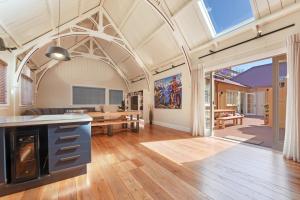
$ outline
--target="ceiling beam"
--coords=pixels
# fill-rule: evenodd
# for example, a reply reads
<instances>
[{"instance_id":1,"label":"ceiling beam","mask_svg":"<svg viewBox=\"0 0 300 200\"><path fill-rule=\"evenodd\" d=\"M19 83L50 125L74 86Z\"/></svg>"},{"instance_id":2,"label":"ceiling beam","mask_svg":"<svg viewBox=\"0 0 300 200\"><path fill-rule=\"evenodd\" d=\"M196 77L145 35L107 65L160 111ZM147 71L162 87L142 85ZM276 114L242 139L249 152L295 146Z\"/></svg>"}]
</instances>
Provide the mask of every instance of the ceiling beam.
<instances>
[{"instance_id":1,"label":"ceiling beam","mask_svg":"<svg viewBox=\"0 0 300 200\"><path fill-rule=\"evenodd\" d=\"M46 64L45 64L39 68L36 72L36 74L37 74L44 70L49 66L58 64L60 62L57 60L50 60L50 62L49 62ZM80 46L86 43L86 42L90 40L89 36L88 38L87 36L86 38L80 41L76 44L72 46L72 47L68 49L68 51L72 51L74 50Z\"/></svg>"},{"instance_id":2,"label":"ceiling beam","mask_svg":"<svg viewBox=\"0 0 300 200\"><path fill-rule=\"evenodd\" d=\"M151 33L144 39L133 48L135 49L139 49L143 47L145 45L156 35L165 27L165 23L164 23L160 25L155 31Z\"/></svg>"},{"instance_id":3,"label":"ceiling beam","mask_svg":"<svg viewBox=\"0 0 300 200\"><path fill-rule=\"evenodd\" d=\"M18 55L28 50L34 46L49 38L50 37L52 37L58 33L54 30L52 30L47 33L37 38L32 41L25 44L20 48L12 52L16 55ZM98 12L100 7L98 6L96 6L96 7L84 13L72 20L66 23L59 26L61 32L63 32L69 29L70 29L70 27L75 25L87 18Z\"/></svg>"},{"instance_id":4,"label":"ceiling beam","mask_svg":"<svg viewBox=\"0 0 300 200\"><path fill-rule=\"evenodd\" d=\"M83 7L83 0L78 0L78 18L81 14L82 16L83 9L82 11Z\"/></svg>"},{"instance_id":5,"label":"ceiling beam","mask_svg":"<svg viewBox=\"0 0 300 200\"><path fill-rule=\"evenodd\" d=\"M128 20L129 18L132 14L136 8L137 6L141 1L137 0L135 0L133 4L131 6L129 10L124 17L119 26L119 28L121 31Z\"/></svg>"},{"instance_id":6,"label":"ceiling beam","mask_svg":"<svg viewBox=\"0 0 300 200\"><path fill-rule=\"evenodd\" d=\"M21 47L22 45L22 43L15 38L17 37L13 36L13 35L8 29L8 28L4 26L2 22L0 22L0 25L1 29L5 30L4 31L11 39L18 47Z\"/></svg>"},{"instance_id":7,"label":"ceiling beam","mask_svg":"<svg viewBox=\"0 0 300 200\"><path fill-rule=\"evenodd\" d=\"M50 20L52 31L55 31L56 29L55 16L53 12L54 8L52 2L52 0L46 0L47 5L47 9Z\"/></svg>"},{"instance_id":8,"label":"ceiling beam","mask_svg":"<svg viewBox=\"0 0 300 200\"><path fill-rule=\"evenodd\" d=\"M191 74L192 65L191 62L190 54L190 50L184 38L184 37L179 29L179 28L175 22L174 18L172 18L171 14L168 10L166 14L166 9L163 9L163 5L167 7L164 1L159 1L159 4L157 1L153 0L145 0L153 10L157 12L159 15L166 23L170 29L174 38L176 39L177 44L181 50L187 64L188 68Z\"/></svg>"},{"instance_id":9,"label":"ceiling beam","mask_svg":"<svg viewBox=\"0 0 300 200\"><path fill-rule=\"evenodd\" d=\"M106 57L107 57L115 68L116 70L125 81L129 90L130 87L129 86L130 83L127 77L124 73L118 66L114 61L112 58L102 47L93 37L91 41L95 43L98 49L100 49L105 56Z\"/></svg>"},{"instance_id":10,"label":"ceiling beam","mask_svg":"<svg viewBox=\"0 0 300 200\"><path fill-rule=\"evenodd\" d=\"M143 62L142 60L137 53L130 44L123 34L119 29L112 19L111 17L105 9L106 8L102 8L104 16L109 20L115 30L122 39L127 47L128 47L136 61L139 66L141 67L145 74L148 86L148 89L150 89L150 82L149 77L153 77L152 76L149 70Z\"/></svg>"},{"instance_id":11,"label":"ceiling beam","mask_svg":"<svg viewBox=\"0 0 300 200\"><path fill-rule=\"evenodd\" d=\"M256 20L238 29L234 30L227 34L221 35L211 40L206 43L199 46L191 50L192 55L193 54L199 51L203 50L207 48L210 48L216 44L217 44L224 41L234 37L247 31L255 29L256 31L256 26L258 25L260 26L276 20L282 17L284 17L292 13L300 11L300 2L292 5L275 13Z\"/></svg>"},{"instance_id":12,"label":"ceiling beam","mask_svg":"<svg viewBox=\"0 0 300 200\"><path fill-rule=\"evenodd\" d=\"M130 83L128 79L125 75L114 62L111 58L102 48L97 42L94 38L89 37L81 41L69 49L69 51L72 57L84 57L97 60L100 60L111 66L120 76L124 81L129 91L129 88L130 90L129 83ZM103 53L105 56L106 57L99 56L92 54L90 49L89 52L90 53L80 52L73 51L77 48L83 45L90 40L90 44L94 42L97 46ZM36 76L39 75L36 81L36 93L37 91L40 83L42 79L49 69L50 69L60 63L60 61L55 60L51 60L48 64L41 67L35 72ZM80 53L80 55L78 55L72 56L72 52L76 53ZM92 47L94 46L89 46ZM41 73L40 75L38 74Z\"/></svg>"}]
</instances>

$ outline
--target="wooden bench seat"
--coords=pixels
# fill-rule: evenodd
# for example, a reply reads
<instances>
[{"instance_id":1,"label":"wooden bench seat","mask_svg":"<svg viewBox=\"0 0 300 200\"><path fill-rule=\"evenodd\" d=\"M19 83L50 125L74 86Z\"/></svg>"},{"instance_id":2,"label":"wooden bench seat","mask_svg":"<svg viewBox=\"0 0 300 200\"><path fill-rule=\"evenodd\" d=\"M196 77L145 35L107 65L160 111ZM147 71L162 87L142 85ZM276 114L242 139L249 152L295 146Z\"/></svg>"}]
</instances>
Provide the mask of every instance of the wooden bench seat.
<instances>
[{"instance_id":1,"label":"wooden bench seat","mask_svg":"<svg viewBox=\"0 0 300 200\"><path fill-rule=\"evenodd\" d=\"M110 121L96 122L92 122L92 127L97 126L101 126L116 125L122 124L135 123L139 121L137 120L120 120L116 121Z\"/></svg>"},{"instance_id":2,"label":"wooden bench seat","mask_svg":"<svg viewBox=\"0 0 300 200\"><path fill-rule=\"evenodd\" d=\"M240 120L240 125L244 124L243 123L243 120L244 116L242 115L233 115L235 116L231 116L221 117L217 118L217 127L219 128L223 128L224 130L225 126L225 121L229 121L231 120L233 121L233 125L237 125L238 124L238 120Z\"/></svg>"},{"instance_id":3,"label":"wooden bench seat","mask_svg":"<svg viewBox=\"0 0 300 200\"><path fill-rule=\"evenodd\" d=\"M129 122L130 126L130 129L133 131L138 132L139 130L139 120L106 120L104 121L96 121L92 122L91 126L94 127L101 127L106 126L107 128L107 134L110 136L114 135L113 134L113 125L126 125L122 127L127 129L127 125Z\"/></svg>"},{"instance_id":4,"label":"wooden bench seat","mask_svg":"<svg viewBox=\"0 0 300 200\"><path fill-rule=\"evenodd\" d=\"M93 118L92 125L93 129L102 129L107 127L107 132L110 137L112 134L114 124L115 125L122 125L122 126L121 130L125 130L127 131L130 127L130 130L138 133L139 131L139 118L140 112L138 111L125 111L121 112L89 112L88 114ZM92 131L95 132L95 131L96 130ZM129 123L129 127L128 126Z\"/></svg>"}]
</instances>

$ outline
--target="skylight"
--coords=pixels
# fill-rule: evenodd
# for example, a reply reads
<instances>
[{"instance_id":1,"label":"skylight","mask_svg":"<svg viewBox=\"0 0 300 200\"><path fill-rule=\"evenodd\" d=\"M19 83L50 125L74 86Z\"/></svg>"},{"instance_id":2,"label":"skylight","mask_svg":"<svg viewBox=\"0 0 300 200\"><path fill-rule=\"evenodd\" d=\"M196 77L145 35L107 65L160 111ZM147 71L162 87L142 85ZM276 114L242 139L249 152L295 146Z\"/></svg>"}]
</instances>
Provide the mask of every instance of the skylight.
<instances>
[{"instance_id":1,"label":"skylight","mask_svg":"<svg viewBox=\"0 0 300 200\"><path fill-rule=\"evenodd\" d=\"M208 20L211 26L214 36L218 35L236 28L241 26L253 20L254 19L252 10L250 0L225 0L227 1L221 0L200 0L199 5L205 8L205 11L208 16Z\"/></svg>"}]
</instances>

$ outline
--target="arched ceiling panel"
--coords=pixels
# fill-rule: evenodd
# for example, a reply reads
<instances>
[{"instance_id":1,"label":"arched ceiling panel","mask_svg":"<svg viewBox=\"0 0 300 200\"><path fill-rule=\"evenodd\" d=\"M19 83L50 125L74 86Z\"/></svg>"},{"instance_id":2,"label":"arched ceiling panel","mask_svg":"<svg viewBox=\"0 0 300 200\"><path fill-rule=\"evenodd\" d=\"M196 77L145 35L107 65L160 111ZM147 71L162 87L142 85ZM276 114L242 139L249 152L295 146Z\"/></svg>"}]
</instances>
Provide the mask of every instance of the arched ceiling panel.
<instances>
[{"instance_id":1,"label":"arched ceiling panel","mask_svg":"<svg viewBox=\"0 0 300 200\"><path fill-rule=\"evenodd\" d=\"M298 2L298 0L250 0L252 1L254 6L255 6L256 15L261 18L267 15L269 15L278 11L294 3Z\"/></svg>"},{"instance_id":2,"label":"arched ceiling panel","mask_svg":"<svg viewBox=\"0 0 300 200\"><path fill-rule=\"evenodd\" d=\"M80 0L78 9L80 12L80 14L85 12L99 5L100 5L100 0Z\"/></svg>"},{"instance_id":3,"label":"arched ceiling panel","mask_svg":"<svg viewBox=\"0 0 300 200\"><path fill-rule=\"evenodd\" d=\"M129 79L132 79L138 76L143 75L143 71L138 65L132 57L129 57L121 63L118 63L118 65L122 71L126 74Z\"/></svg>"},{"instance_id":4,"label":"arched ceiling panel","mask_svg":"<svg viewBox=\"0 0 300 200\"><path fill-rule=\"evenodd\" d=\"M131 55L126 51L117 45L112 43L108 46L108 47L104 49L111 57L114 61L114 62L118 63L127 58Z\"/></svg>"},{"instance_id":5,"label":"arched ceiling panel","mask_svg":"<svg viewBox=\"0 0 300 200\"><path fill-rule=\"evenodd\" d=\"M296 1L299 2L299 0L281 0L283 7L289 6L290 5L296 2Z\"/></svg>"},{"instance_id":6,"label":"arched ceiling panel","mask_svg":"<svg viewBox=\"0 0 300 200\"><path fill-rule=\"evenodd\" d=\"M115 23L119 26L120 26L123 21L125 17L129 12L135 1L139 1L137 0L109 0L104 2L104 7L108 12L111 16Z\"/></svg>"},{"instance_id":7,"label":"arched ceiling panel","mask_svg":"<svg viewBox=\"0 0 300 200\"><path fill-rule=\"evenodd\" d=\"M154 67L159 64L166 61L178 56L182 53L181 52L175 40L172 36L172 34L170 30L167 25L164 25L160 30L160 31L155 33L155 35L142 46L138 49L137 50L137 51L144 61L146 65L150 68Z\"/></svg>"},{"instance_id":8,"label":"arched ceiling panel","mask_svg":"<svg viewBox=\"0 0 300 200\"><path fill-rule=\"evenodd\" d=\"M282 4L281 0L269 0L269 4L271 13L273 13L281 9L282 9Z\"/></svg>"},{"instance_id":9,"label":"arched ceiling panel","mask_svg":"<svg viewBox=\"0 0 300 200\"><path fill-rule=\"evenodd\" d=\"M173 15L179 11L182 7L184 7L185 4L191 0L165 0L166 3L169 9L169 10L172 14Z\"/></svg>"},{"instance_id":10,"label":"arched ceiling panel","mask_svg":"<svg viewBox=\"0 0 300 200\"><path fill-rule=\"evenodd\" d=\"M61 16L60 20L61 24L65 23L78 16L79 10L78 12L78 8L80 1L81 0L60 0L61 8ZM59 14L59 0L47 0L50 17L55 28L58 24Z\"/></svg>"},{"instance_id":11,"label":"arched ceiling panel","mask_svg":"<svg viewBox=\"0 0 300 200\"><path fill-rule=\"evenodd\" d=\"M17 45L6 31L0 26L0 37L4 39L6 46L11 47L15 47Z\"/></svg>"},{"instance_id":12,"label":"arched ceiling panel","mask_svg":"<svg viewBox=\"0 0 300 200\"><path fill-rule=\"evenodd\" d=\"M154 32L164 23L163 21L154 10L152 10L150 6L144 1L140 1L140 2L135 8L132 12L131 17L130 15L122 28L121 27L121 32L122 32L129 42L134 48L146 38Z\"/></svg>"},{"instance_id":13,"label":"arched ceiling panel","mask_svg":"<svg viewBox=\"0 0 300 200\"><path fill-rule=\"evenodd\" d=\"M103 49L111 58L116 64L125 74L128 78L129 79L143 74L143 71L139 66L135 60L129 53L119 46L113 43L100 39L96 39Z\"/></svg>"},{"instance_id":14,"label":"arched ceiling panel","mask_svg":"<svg viewBox=\"0 0 300 200\"><path fill-rule=\"evenodd\" d=\"M105 49L109 48L109 47L111 44L111 42L97 38L94 39L101 45L101 47Z\"/></svg>"},{"instance_id":15,"label":"arched ceiling panel","mask_svg":"<svg viewBox=\"0 0 300 200\"><path fill-rule=\"evenodd\" d=\"M176 22L180 28L181 31L184 37L187 42L190 49L191 49L203 43L208 41L211 37L210 33L205 22L201 17L199 11L198 13L199 8L195 7L195 3L190 3L181 10L174 16Z\"/></svg>"},{"instance_id":16,"label":"arched ceiling panel","mask_svg":"<svg viewBox=\"0 0 300 200\"><path fill-rule=\"evenodd\" d=\"M51 24L49 19L49 15L47 11L47 5L46 1L36 0L28 0L24 1L16 0L5 0L1 1L0 8L0 20L2 25L20 45L46 32L51 29Z\"/></svg>"}]
</instances>

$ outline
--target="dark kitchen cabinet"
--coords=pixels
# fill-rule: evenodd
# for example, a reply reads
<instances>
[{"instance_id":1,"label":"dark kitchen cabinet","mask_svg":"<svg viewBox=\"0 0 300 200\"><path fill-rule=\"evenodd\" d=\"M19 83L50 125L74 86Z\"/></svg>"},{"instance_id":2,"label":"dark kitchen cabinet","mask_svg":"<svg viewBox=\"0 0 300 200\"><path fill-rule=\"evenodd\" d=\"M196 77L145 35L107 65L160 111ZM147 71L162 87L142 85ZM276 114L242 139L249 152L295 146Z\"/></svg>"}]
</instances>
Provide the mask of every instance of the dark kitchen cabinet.
<instances>
[{"instance_id":1,"label":"dark kitchen cabinet","mask_svg":"<svg viewBox=\"0 0 300 200\"><path fill-rule=\"evenodd\" d=\"M0 184L4 184L6 182L6 178L5 165L6 161L5 163L5 130L4 128L0 128Z\"/></svg>"}]
</instances>

